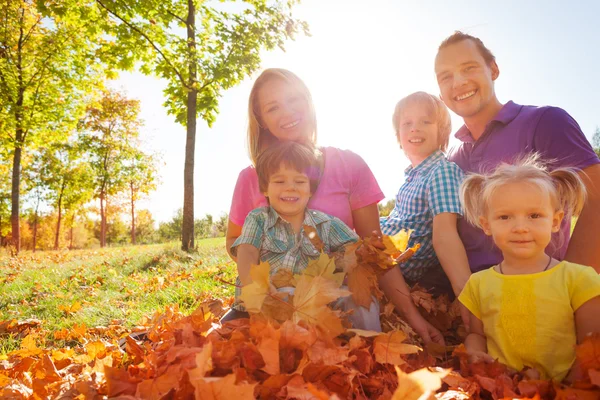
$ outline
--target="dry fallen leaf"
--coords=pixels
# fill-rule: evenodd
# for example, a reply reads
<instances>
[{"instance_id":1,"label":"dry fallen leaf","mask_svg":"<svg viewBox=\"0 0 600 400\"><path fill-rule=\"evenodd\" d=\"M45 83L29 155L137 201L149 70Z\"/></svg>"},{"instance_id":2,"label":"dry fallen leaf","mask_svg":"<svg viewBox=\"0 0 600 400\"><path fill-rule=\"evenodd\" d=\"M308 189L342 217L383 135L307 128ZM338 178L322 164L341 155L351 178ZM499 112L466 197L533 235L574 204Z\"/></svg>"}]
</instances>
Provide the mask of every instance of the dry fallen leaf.
<instances>
[{"instance_id":1,"label":"dry fallen leaf","mask_svg":"<svg viewBox=\"0 0 600 400\"><path fill-rule=\"evenodd\" d=\"M443 369L439 369L435 371L431 371L426 368L418 370L409 374L404 373L401 369L395 366L398 377L398 387L393 395L392 400L418 400L424 398L426 399L441 387L442 379L451 371Z\"/></svg>"},{"instance_id":2,"label":"dry fallen leaf","mask_svg":"<svg viewBox=\"0 0 600 400\"><path fill-rule=\"evenodd\" d=\"M231 374L221 378L207 378L194 384L195 390L195 398L205 400L229 400L233 399L238 400L254 400L254 389L256 384L243 383L236 385L236 374Z\"/></svg>"},{"instance_id":3,"label":"dry fallen leaf","mask_svg":"<svg viewBox=\"0 0 600 400\"><path fill-rule=\"evenodd\" d=\"M403 331L393 331L381 334L375 338L373 351L376 361L383 364L387 363L388 364L401 365L405 363L405 360L401 356L408 354L414 354L422 350L420 347L414 345L403 343L407 338Z\"/></svg>"},{"instance_id":4,"label":"dry fallen leaf","mask_svg":"<svg viewBox=\"0 0 600 400\"><path fill-rule=\"evenodd\" d=\"M270 266L268 262L261 262L260 264L251 266L250 273L252 283L249 284L242 287L240 298L248 312L259 313L261 309L264 299L271 291L270 282L269 280Z\"/></svg>"}]
</instances>

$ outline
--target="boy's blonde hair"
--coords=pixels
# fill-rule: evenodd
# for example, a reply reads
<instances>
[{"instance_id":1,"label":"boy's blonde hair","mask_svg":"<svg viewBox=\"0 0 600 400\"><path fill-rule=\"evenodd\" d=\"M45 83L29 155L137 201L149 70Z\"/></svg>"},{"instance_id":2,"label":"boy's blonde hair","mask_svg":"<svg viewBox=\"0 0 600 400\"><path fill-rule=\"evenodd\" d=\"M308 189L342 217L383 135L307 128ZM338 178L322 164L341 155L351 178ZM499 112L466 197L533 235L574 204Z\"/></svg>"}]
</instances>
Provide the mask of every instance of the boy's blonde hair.
<instances>
[{"instance_id":1,"label":"boy's blonde hair","mask_svg":"<svg viewBox=\"0 0 600 400\"><path fill-rule=\"evenodd\" d=\"M473 225L481 228L479 217L487 214L489 201L496 191L506 184L526 182L535 185L548 194L556 211L563 210L567 216L579 214L585 202L586 196L585 186L575 169L567 168L560 168L549 172L546 166L540 160L540 155L535 153L525 157L513 164L501 163L490 175L474 174L469 174L460 187L460 198L464 208L464 215L467 221Z\"/></svg>"},{"instance_id":2,"label":"boy's blonde hair","mask_svg":"<svg viewBox=\"0 0 600 400\"><path fill-rule=\"evenodd\" d=\"M446 106L438 97L424 92L420 91L411 94L403 98L396 104L392 119L397 139L400 143L399 132L399 125L403 110L408 106L416 104L426 107L428 113L436 122L438 126L438 138L439 149L444 152L447 150L451 131L451 121L449 112Z\"/></svg>"},{"instance_id":3,"label":"boy's blonde hair","mask_svg":"<svg viewBox=\"0 0 600 400\"><path fill-rule=\"evenodd\" d=\"M263 71L255 81L250 93L248 109L249 116L248 129L248 148L250 157L253 165L256 166L258 157L261 152L272 144L278 141L262 124L258 100L258 94L263 85L272 79L280 79L293 86L297 89L307 102L309 113L308 117L313 129L308 138L308 143L316 148L317 136L317 127L315 110L311 95L307 87L301 79L289 70L277 68L271 68Z\"/></svg>"},{"instance_id":4,"label":"boy's blonde hair","mask_svg":"<svg viewBox=\"0 0 600 400\"><path fill-rule=\"evenodd\" d=\"M263 193L267 192L270 177L279 171L282 165L307 175L309 179L311 193L315 193L318 185L320 172L318 164L319 150L294 142L290 141L288 142L279 142L272 145L259 154L257 161L256 168L259 184L259 190Z\"/></svg>"}]
</instances>

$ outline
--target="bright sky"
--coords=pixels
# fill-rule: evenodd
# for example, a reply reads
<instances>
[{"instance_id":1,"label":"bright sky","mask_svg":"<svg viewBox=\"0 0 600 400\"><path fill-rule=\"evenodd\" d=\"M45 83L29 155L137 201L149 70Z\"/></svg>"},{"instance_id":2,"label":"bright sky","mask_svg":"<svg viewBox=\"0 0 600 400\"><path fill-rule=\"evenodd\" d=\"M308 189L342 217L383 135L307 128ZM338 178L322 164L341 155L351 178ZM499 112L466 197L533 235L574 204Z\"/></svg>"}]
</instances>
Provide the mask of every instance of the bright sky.
<instances>
[{"instance_id":1,"label":"bright sky","mask_svg":"<svg viewBox=\"0 0 600 400\"><path fill-rule=\"evenodd\" d=\"M501 102L512 100L520 104L553 105L564 108L576 119L590 140L600 120L600 80L598 76L600 33L597 17L600 13L600 2L527 1L515 0L493 3L476 1L306 0L296 10L296 16L309 22L312 35L287 44L287 52L275 51L263 54L263 68L280 67L290 69L303 79L311 91L317 113L319 144L349 149L361 155L371 168L387 198L393 198L403 181L403 170L409 163L396 144L391 123L391 117L395 103L408 94L421 90L435 94L439 93L432 68L438 44L455 30L462 30L481 38L496 56L500 70L496 91ZM222 95L219 118L210 130L202 121L198 121L195 174L195 217L199 218L208 213L217 216L228 211L238 172L250 164L246 149L247 100L253 82L252 78ZM145 127L141 133L154 149L162 152L164 164L161 168L162 183L142 207L149 208L156 221L168 221L183 204L183 172L186 129L175 123L162 106L164 82L136 73L123 73L114 86L126 90L130 97L140 99ZM462 125L461 119L452 114L453 132Z\"/></svg>"}]
</instances>

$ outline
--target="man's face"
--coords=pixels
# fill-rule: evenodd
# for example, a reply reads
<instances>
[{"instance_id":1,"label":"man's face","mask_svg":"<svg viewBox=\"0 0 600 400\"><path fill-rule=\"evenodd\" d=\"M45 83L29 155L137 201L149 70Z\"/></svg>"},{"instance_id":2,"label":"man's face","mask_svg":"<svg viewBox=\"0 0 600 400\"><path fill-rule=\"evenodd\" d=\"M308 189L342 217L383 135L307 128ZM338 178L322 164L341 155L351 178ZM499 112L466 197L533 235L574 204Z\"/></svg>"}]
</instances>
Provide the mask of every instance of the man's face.
<instances>
[{"instance_id":1,"label":"man's face","mask_svg":"<svg viewBox=\"0 0 600 400\"><path fill-rule=\"evenodd\" d=\"M438 52L435 62L435 71L442 99L448 108L465 119L473 118L485 111L488 107L492 106L496 98L494 90L494 82L500 73L496 63L487 64L473 40L467 39L447 46Z\"/></svg>"}]
</instances>

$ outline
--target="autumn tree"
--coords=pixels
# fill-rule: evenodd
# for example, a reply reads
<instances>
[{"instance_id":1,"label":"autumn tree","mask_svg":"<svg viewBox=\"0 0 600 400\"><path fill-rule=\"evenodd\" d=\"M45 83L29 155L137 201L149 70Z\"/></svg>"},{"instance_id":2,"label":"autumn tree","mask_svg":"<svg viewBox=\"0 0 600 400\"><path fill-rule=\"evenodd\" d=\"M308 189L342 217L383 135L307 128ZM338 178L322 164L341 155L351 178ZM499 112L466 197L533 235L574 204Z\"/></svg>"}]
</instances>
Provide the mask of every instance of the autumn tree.
<instances>
[{"instance_id":1,"label":"autumn tree","mask_svg":"<svg viewBox=\"0 0 600 400\"><path fill-rule=\"evenodd\" d=\"M592 143L594 150L599 157L600 157L600 127L596 127L596 129L594 135L592 139Z\"/></svg>"},{"instance_id":2,"label":"autumn tree","mask_svg":"<svg viewBox=\"0 0 600 400\"><path fill-rule=\"evenodd\" d=\"M12 240L16 250L20 250L20 230L19 225L20 203L21 165L23 153L26 149L64 139L65 132L55 126L75 122L80 116L82 100L88 89L97 84L96 58L91 34L84 34L85 22L72 18L62 18L58 15L45 17L40 14L33 0L0 0L0 118L0 147L9 148L12 160L11 195L11 214Z\"/></svg>"},{"instance_id":3,"label":"autumn tree","mask_svg":"<svg viewBox=\"0 0 600 400\"><path fill-rule=\"evenodd\" d=\"M199 116L211 127L218 112L219 98L224 91L239 83L260 66L260 49L272 49L277 46L283 48L285 39L292 38L299 31L307 31L307 24L293 19L291 10L298 0L256 0L205 2L197 0L131 0L126 2L118 0L64 0L60 6L50 0L41 0L50 9L69 8L80 12L80 19L89 20L90 7L93 3L104 18L101 25L94 19L94 26L101 26L111 38L110 49L105 52L118 59L117 65L123 68L132 68L136 59L140 61L140 70L146 74L153 74L166 80L167 84L165 91L167 112L187 128L184 167L184 190L182 248L187 251L194 247L194 177L196 121Z\"/></svg>"},{"instance_id":4,"label":"autumn tree","mask_svg":"<svg viewBox=\"0 0 600 400\"><path fill-rule=\"evenodd\" d=\"M387 202L383 203L379 203L378 206L379 215L383 217L388 216L393 210L395 206L395 199L389 199Z\"/></svg>"},{"instance_id":5,"label":"autumn tree","mask_svg":"<svg viewBox=\"0 0 600 400\"><path fill-rule=\"evenodd\" d=\"M74 211L81 205L91 200L93 193L92 179L93 173L90 166L83 158L83 147L76 143L61 143L52 145L42 150L39 154L39 167L38 171L42 185L47 189L46 198L57 213L57 220L55 230L54 250L59 248L61 225L63 218L63 214Z\"/></svg>"},{"instance_id":6,"label":"autumn tree","mask_svg":"<svg viewBox=\"0 0 600 400\"><path fill-rule=\"evenodd\" d=\"M147 194L156 189L158 169L158 159L157 155L145 152L136 147L131 149L126 153L123 171L123 175L126 182L129 197L131 216L131 243L136 245L136 218L135 207L137 202L142 196Z\"/></svg>"},{"instance_id":7,"label":"autumn tree","mask_svg":"<svg viewBox=\"0 0 600 400\"><path fill-rule=\"evenodd\" d=\"M112 90L103 90L101 99L88 107L86 116L81 125L80 139L87 152L94 176L93 180L95 191L94 195L100 202L100 243L102 248L106 245L107 223L107 203L110 197L126 189L126 181L124 173L125 164L132 149L131 142L138 137L141 121L138 117L139 113L139 101L126 98L123 94Z\"/></svg>"}]
</instances>

